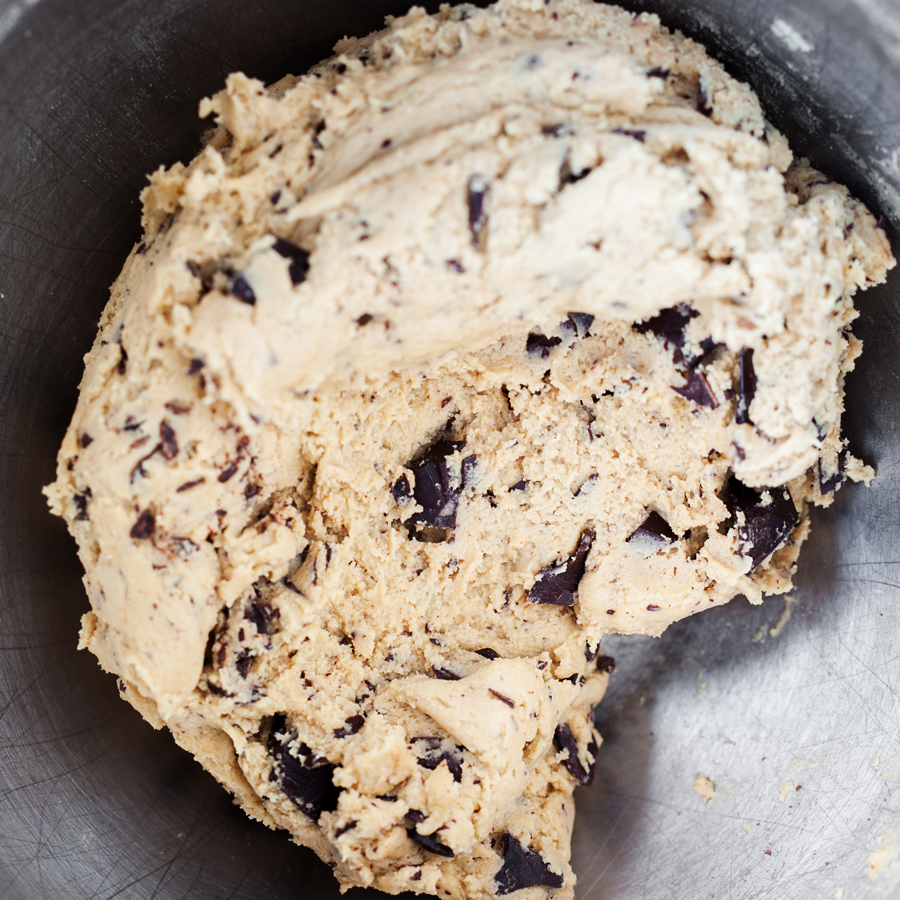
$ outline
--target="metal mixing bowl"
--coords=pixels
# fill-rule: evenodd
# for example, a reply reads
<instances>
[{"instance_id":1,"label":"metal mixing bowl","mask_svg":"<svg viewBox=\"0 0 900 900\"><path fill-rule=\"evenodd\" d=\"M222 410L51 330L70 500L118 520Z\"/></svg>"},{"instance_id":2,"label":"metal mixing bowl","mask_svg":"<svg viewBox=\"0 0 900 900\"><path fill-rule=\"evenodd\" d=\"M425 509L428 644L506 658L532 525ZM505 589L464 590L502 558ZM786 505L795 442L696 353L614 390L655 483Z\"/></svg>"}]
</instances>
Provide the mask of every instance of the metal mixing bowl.
<instances>
[{"instance_id":1,"label":"metal mixing bowl","mask_svg":"<svg viewBox=\"0 0 900 900\"><path fill-rule=\"evenodd\" d=\"M315 63L344 33L364 34L407 5L400 0L0 0L0 568L0 897L10 900L280 898L337 898L330 870L285 838L249 821L196 763L118 698L114 680L75 647L79 617L87 607L73 542L47 511L39 489L53 478L55 453L74 404L83 361L109 287L139 232L138 193L152 168L192 157L198 148L197 104L237 68L268 81ZM900 521L897 425L900 381L900 298L896 276L890 286L861 295L858 327L867 349L849 383L847 429L854 451L879 469L873 488L846 487L830 512L814 514L812 539L803 554L790 619L772 636L786 604L777 597L757 609L740 600L678 624L659 639L611 639L605 647L620 663L597 719L606 738L593 788L580 791L574 850L578 897L593 900L789 897L793 900L856 900L900 896L900 790L900 641ZM900 225L900 7L896 0L627 0L632 9L650 9L704 42L736 75L751 82L795 148L850 187L893 227ZM705 805L690 786L697 771L713 779L719 796Z\"/></svg>"}]
</instances>

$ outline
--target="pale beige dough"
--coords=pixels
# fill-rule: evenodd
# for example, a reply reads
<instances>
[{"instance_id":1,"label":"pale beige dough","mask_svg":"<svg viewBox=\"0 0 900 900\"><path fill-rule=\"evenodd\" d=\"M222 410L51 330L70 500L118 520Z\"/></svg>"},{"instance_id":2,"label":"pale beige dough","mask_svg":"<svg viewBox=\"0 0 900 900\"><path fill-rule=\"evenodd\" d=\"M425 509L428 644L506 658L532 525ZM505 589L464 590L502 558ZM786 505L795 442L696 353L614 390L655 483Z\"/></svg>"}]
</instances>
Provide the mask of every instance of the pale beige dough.
<instances>
[{"instance_id":1,"label":"pale beige dough","mask_svg":"<svg viewBox=\"0 0 900 900\"><path fill-rule=\"evenodd\" d=\"M613 666L598 650L604 633L659 634L673 621L744 593L752 602L788 590L811 504L827 506L843 477L868 481L872 471L846 453L840 432L844 378L861 348L849 333L855 289L882 281L894 259L873 217L841 188L793 157L753 96L691 41L662 29L655 17L575 0L504 0L486 11L460 5L430 17L415 9L374 36L339 43L333 60L268 88L238 73L200 110L220 123L194 162L155 172L143 196L145 233L112 289L48 497L78 541L91 606L81 636L144 716L197 756L255 819L287 829L331 864L341 882L461 898L571 896L575 880L569 864L573 787L590 778L599 741L590 719ZM419 502L429 470L443 478L442 511Z\"/></svg>"}]
</instances>

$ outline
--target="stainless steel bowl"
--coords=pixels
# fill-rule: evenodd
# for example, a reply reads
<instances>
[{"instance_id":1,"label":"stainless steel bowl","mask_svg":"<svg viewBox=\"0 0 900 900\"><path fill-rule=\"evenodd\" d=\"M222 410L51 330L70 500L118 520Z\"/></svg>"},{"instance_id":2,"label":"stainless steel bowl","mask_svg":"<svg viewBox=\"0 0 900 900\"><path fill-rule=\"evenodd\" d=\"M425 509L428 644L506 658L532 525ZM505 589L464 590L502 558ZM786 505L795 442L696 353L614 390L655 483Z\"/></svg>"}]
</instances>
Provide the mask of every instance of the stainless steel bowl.
<instances>
[{"instance_id":1,"label":"stainless steel bowl","mask_svg":"<svg viewBox=\"0 0 900 900\"><path fill-rule=\"evenodd\" d=\"M39 488L53 478L55 452L75 402L83 361L109 286L140 230L137 196L149 170L194 156L198 145L197 102L236 68L269 81L307 68L346 33L364 34L407 6L402 0L157 0L0 0L0 518L0 896L8 900L336 898L329 869L279 835L249 821L198 765L117 698L115 681L75 648L79 617L87 606L73 543L46 510ZM854 450L879 469L873 488L845 487L831 512L815 515L789 618L778 637L771 635L786 606L779 597L756 609L742 600L678 624L660 639L622 638L607 642L620 665L597 719L606 738L594 787L580 791L574 850L580 899L603 900L788 897L794 900L856 900L900 896L900 708L900 517L897 425L900 421L900 278L861 297L858 328L867 350L849 384L847 428ZM736 75L751 82L794 147L884 215L894 238L900 218L900 5L896 0L627 0L703 41ZM697 771L713 779L719 796L705 805L690 786Z\"/></svg>"}]
</instances>

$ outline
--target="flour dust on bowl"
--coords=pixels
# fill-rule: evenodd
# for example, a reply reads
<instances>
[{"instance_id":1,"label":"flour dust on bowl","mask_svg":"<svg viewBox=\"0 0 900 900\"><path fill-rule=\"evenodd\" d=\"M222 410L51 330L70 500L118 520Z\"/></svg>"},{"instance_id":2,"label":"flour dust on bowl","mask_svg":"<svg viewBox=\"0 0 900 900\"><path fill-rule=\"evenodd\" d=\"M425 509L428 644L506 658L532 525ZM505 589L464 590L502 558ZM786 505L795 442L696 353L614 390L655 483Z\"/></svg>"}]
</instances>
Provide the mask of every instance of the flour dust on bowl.
<instances>
[{"instance_id":1,"label":"flour dust on bowl","mask_svg":"<svg viewBox=\"0 0 900 900\"><path fill-rule=\"evenodd\" d=\"M77 540L90 604L80 635L137 711L195 756L254 818L314 849L344 885L462 897L630 896L629 874L602 854L645 826L643 799L655 799L654 735L640 709L683 712L682 673L702 656L732 693L762 651L777 672L786 620L743 640L728 629L771 612L725 602L790 591L813 506L830 507L845 480L871 482L873 470L850 453L841 431L845 377L859 357L853 293L882 281L893 262L884 226L844 188L792 153L751 92L689 40L662 28L656 18L583 2L505 3L406 14L369 38L345 40L306 76L260 81L238 73L199 107L218 122L193 161L156 170L143 194L143 222L102 318L48 497ZM715 804L742 803L740 782L721 782L738 764L703 730L702 751L722 773L680 751L675 767L692 769L663 786L672 805ZM244 875L289 889L286 871L256 873L258 857L236 847L243 840L297 866L286 846L223 808L221 823ZM160 888L176 896L183 877L222 855L188 821L168 846ZM193 773L145 828L205 809L208 782ZM774 817L801 815L795 758L777 770ZM578 806L591 823L620 808L570 859L574 787L596 781ZM848 521L842 501L814 517L810 550L834 562L822 541ZM95 897L123 890L122 860L85 879ZM866 453L881 421L861 431L852 449L883 472L885 457ZM628 675L592 720L614 670L611 645ZM731 845L744 868L724 884L752 884L760 868ZM754 848L764 824L748 810L740 832ZM871 851L889 857L892 823L883 820ZM159 748L165 742L134 722L134 745ZM654 875L661 884L688 870L671 859ZM882 889L888 866L868 867L866 887ZM622 637L664 634L657 653ZM801 620L803 574L786 608ZM89 810L108 816L108 803L81 789ZM717 689L699 673L692 697ZM134 886L153 877L136 861ZM724 720L710 708L701 730ZM75 760L57 776L77 780ZM769 801L754 785L755 809Z\"/></svg>"}]
</instances>

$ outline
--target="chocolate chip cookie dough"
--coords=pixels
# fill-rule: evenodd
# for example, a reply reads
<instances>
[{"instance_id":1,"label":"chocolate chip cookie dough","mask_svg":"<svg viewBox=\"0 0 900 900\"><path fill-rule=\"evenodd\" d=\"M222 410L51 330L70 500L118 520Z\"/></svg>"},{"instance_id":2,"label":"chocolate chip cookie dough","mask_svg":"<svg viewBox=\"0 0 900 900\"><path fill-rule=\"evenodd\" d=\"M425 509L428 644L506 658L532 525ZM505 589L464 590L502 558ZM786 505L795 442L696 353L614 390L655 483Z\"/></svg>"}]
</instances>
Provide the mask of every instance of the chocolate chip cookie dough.
<instances>
[{"instance_id":1,"label":"chocolate chip cookie dough","mask_svg":"<svg viewBox=\"0 0 900 900\"><path fill-rule=\"evenodd\" d=\"M84 617L82 639L150 723L166 727L263 823L284 828L331 865L341 883L459 898L572 896L575 879L569 864L573 788L591 782L600 740L590 718L615 664L599 650L604 633L660 634L671 622L744 593L753 602L788 589L812 504L826 507L845 478L868 480L873 472L847 453L840 431L844 377L861 348L849 332L856 289L882 281L893 262L885 236L861 203L791 153L749 89L731 78L693 42L663 29L655 17L576 0L503 0L486 10L460 5L430 16L415 8L377 35L340 42L332 60L269 87L237 73L199 110L219 123L194 162L154 173L144 194L144 232L111 292L48 497L77 540L92 610Z\"/></svg>"}]
</instances>

